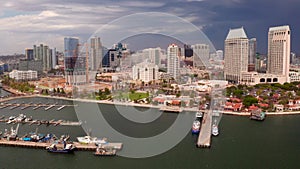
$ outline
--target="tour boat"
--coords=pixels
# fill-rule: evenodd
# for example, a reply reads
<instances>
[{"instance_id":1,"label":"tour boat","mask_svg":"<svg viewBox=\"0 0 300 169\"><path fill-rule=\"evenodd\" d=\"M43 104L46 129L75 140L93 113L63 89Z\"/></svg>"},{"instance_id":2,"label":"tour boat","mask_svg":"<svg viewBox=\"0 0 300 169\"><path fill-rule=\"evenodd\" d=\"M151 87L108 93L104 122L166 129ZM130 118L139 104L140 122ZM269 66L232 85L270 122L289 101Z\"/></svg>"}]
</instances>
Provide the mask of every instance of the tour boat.
<instances>
[{"instance_id":1,"label":"tour boat","mask_svg":"<svg viewBox=\"0 0 300 169\"><path fill-rule=\"evenodd\" d=\"M98 137L85 136L83 137L77 137L78 142L84 144L96 144L96 145L100 144L104 144L108 143L106 138L100 139L96 138Z\"/></svg>"},{"instance_id":2,"label":"tour boat","mask_svg":"<svg viewBox=\"0 0 300 169\"><path fill-rule=\"evenodd\" d=\"M115 156L116 154L116 150L111 148L107 148L99 146L98 146L95 153L93 154L96 156Z\"/></svg>"}]
</instances>

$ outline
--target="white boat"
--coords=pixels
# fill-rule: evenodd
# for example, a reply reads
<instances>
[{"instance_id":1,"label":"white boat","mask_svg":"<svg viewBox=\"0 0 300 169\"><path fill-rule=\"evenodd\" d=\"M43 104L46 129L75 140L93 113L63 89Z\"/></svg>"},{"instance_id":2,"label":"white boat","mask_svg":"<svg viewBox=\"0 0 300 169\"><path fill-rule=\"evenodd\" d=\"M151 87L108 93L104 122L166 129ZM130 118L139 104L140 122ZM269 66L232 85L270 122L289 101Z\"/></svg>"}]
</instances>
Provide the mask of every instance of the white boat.
<instances>
[{"instance_id":1,"label":"white boat","mask_svg":"<svg viewBox=\"0 0 300 169\"><path fill-rule=\"evenodd\" d=\"M201 112L197 112L195 117L198 118L202 118L203 117L203 113Z\"/></svg>"},{"instance_id":2,"label":"white boat","mask_svg":"<svg viewBox=\"0 0 300 169\"><path fill-rule=\"evenodd\" d=\"M26 119L26 115L22 114L19 115L19 116L15 118L16 123L17 122L21 122L25 120Z\"/></svg>"},{"instance_id":3,"label":"white boat","mask_svg":"<svg viewBox=\"0 0 300 169\"><path fill-rule=\"evenodd\" d=\"M200 128L201 124L200 121L196 120L193 122L192 130L192 134L198 134L200 132Z\"/></svg>"},{"instance_id":4,"label":"white boat","mask_svg":"<svg viewBox=\"0 0 300 169\"><path fill-rule=\"evenodd\" d=\"M106 138L100 139L96 138L98 137L85 136L83 137L77 137L78 142L82 144L94 144L98 145L100 144L104 144L108 143Z\"/></svg>"},{"instance_id":5,"label":"white boat","mask_svg":"<svg viewBox=\"0 0 300 169\"><path fill-rule=\"evenodd\" d=\"M215 136L219 135L219 133L218 126L215 124L213 124L212 129L212 135Z\"/></svg>"}]
</instances>

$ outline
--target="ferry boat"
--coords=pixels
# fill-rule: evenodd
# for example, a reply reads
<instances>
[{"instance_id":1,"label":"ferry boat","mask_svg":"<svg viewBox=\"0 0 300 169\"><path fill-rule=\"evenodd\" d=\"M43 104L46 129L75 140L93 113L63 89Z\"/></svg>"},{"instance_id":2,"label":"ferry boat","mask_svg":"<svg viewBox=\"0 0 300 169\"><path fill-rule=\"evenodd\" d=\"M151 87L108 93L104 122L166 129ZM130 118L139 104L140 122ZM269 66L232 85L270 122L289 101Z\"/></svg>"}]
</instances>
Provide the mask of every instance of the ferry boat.
<instances>
[{"instance_id":1,"label":"ferry boat","mask_svg":"<svg viewBox=\"0 0 300 169\"><path fill-rule=\"evenodd\" d=\"M199 134L200 130L201 122L200 121L196 119L193 123L192 130L192 134Z\"/></svg>"},{"instance_id":2,"label":"ferry boat","mask_svg":"<svg viewBox=\"0 0 300 169\"><path fill-rule=\"evenodd\" d=\"M64 144L64 147L63 148L59 148L55 145L57 144L52 144L48 147L46 147L47 151L53 153L60 153L69 154L74 152L76 148L73 144L66 144L66 142L62 143Z\"/></svg>"},{"instance_id":3,"label":"ferry boat","mask_svg":"<svg viewBox=\"0 0 300 169\"><path fill-rule=\"evenodd\" d=\"M263 113L261 109L255 109L257 110L253 110L251 113L250 119L259 121L263 121L265 118L266 116L264 111Z\"/></svg>"}]
</instances>

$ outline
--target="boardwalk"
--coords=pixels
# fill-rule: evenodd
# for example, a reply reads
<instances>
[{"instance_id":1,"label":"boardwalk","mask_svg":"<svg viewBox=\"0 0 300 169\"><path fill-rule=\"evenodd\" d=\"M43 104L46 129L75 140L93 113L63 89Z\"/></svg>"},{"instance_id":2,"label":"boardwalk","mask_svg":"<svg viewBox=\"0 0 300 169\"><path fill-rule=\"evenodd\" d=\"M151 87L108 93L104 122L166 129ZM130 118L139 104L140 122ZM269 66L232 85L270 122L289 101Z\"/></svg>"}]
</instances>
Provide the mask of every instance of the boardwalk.
<instances>
[{"instance_id":1,"label":"boardwalk","mask_svg":"<svg viewBox=\"0 0 300 169\"><path fill-rule=\"evenodd\" d=\"M198 139L197 143L197 147L210 147L211 142L211 138L212 122L212 116L211 111L207 111L204 115L203 119L200 133Z\"/></svg>"}]
</instances>

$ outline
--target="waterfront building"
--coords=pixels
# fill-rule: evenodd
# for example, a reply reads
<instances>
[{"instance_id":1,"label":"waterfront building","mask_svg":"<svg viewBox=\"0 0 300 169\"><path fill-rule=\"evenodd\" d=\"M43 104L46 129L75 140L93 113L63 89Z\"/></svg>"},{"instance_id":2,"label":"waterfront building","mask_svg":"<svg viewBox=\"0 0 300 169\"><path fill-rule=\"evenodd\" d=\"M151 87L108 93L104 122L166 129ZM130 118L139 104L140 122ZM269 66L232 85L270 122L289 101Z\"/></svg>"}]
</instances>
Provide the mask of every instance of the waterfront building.
<instances>
[{"instance_id":1,"label":"waterfront building","mask_svg":"<svg viewBox=\"0 0 300 169\"><path fill-rule=\"evenodd\" d=\"M193 50L193 67L195 67L203 69L208 65L210 54L210 50L209 45L205 44L194 44L196 45L192 45L191 47Z\"/></svg>"},{"instance_id":2,"label":"waterfront building","mask_svg":"<svg viewBox=\"0 0 300 169\"><path fill-rule=\"evenodd\" d=\"M70 37L66 37L65 39L64 37L64 56L65 70L65 74L66 84L69 85L79 85L84 84L87 82L86 65L86 57L84 56L79 56L79 39Z\"/></svg>"},{"instance_id":3,"label":"waterfront building","mask_svg":"<svg viewBox=\"0 0 300 169\"><path fill-rule=\"evenodd\" d=\"M90 68L92 71L96 71L100 68L102 67L102 61L103 55L102 51L103 53L102 44L100 38L101 37L94 37L90 39Z\"/></svg>"},{"instance_id":4,"label":"waterfront building","mask_svg":"<svg viewBox=\"0 0 300 169\"><path fill-rule=\"evenodd\" d=\"M286 77L286 82L290 81L289 80L290 57L290 51L291 45L290 43L291 33L290 29L288 25L283 26L273 27L269 28L268 37L268 56L267 73L278 75L282 75Z\"/></svg>"},{"instance_id":5,"label":"waterfront building","mask_svg":"<svg viewBox=\"0 0 300 169\"><path fill-rule=\"evenodd\" d=\"M153 63L149 62L147 59L146 61L133 66L132 70L132 74L133 80L138 80L143 81L147 83L151 81L158 80L159 78L159 67Z\"/></svg>"},{"instance_id":6,"label":"waterfront building","mask_svg":"<svg viewBox=\"0 0 300 169\"><path fill-rule=\"evenodd\" d=\"M27 70L29 71L23 71L13 70L13 71L9 73L9 77L18 81L21 80L33 80L37 79L37 71Z\"/></svg>"},{"instance_id":7,"label":"waterfront building","mask_svg":"<svg viewBox=\"0 0 300 169\"><path fill-rule=\"evenodd\" d=\"M248 65L248 69L249 73L251 71L255 71L256 58L256 54L257 44L256 38L253 38L249 40L249 50Z\"/></svg>"},{"instance_id":8,"label":"waterfront building","mask_svg":"<svg viewBox=\"0 0 300 169\"><path fill-rule=\"evenodd\" d=\"M236 83L240 83L241 79L241 74L248 71L248 51L249 53L248 47L249 47L248 43L248 39L243 27L242 28L234 29L230 29L225 41L225 55L224 59L225 59L224 69L224 73L225 79L231 82Z\"/></svg>"},{"instance_id":9,"label":"waterfront building","mask_svg":"<svg viewBox=\"0 0 300 169\"><path fill-rule=\"evenodd\" d=\"M171 75L175 80L178 80L180 75L179 73L180 63L180 52L179 47L175 44L170 44L167 50L167 73Z\"/></svg>"}]
</instances>

